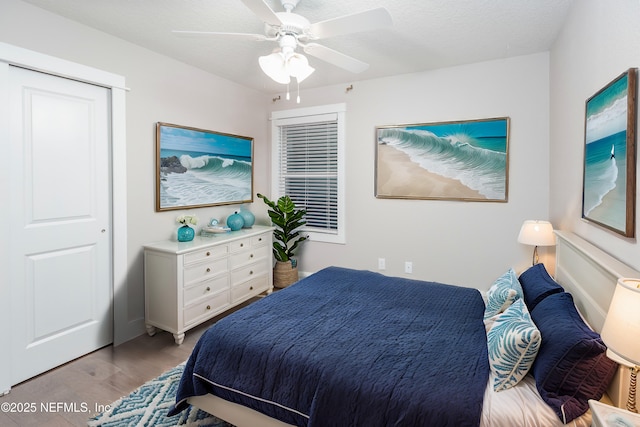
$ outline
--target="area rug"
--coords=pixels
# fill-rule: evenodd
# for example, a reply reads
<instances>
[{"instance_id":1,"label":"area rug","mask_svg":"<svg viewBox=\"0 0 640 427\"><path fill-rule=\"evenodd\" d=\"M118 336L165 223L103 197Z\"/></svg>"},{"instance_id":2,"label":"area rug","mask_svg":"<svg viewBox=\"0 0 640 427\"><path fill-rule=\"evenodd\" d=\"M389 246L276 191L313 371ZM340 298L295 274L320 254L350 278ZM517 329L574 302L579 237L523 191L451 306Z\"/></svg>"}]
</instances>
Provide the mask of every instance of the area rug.
<instances>
[{"instance_id":1,"label":"area rug","mask_svg":"<svg viewBox=\"0 0 640 427\"><path fill-rule=\"evenodd\" d=\"M154 426L167 427L171 426L200 427L233 427L233 426L203 411L190 407L184 411L172 417L167 417L167 412L174 403L177 389L184 367L183 363L146 383L129 395L109 405L109 409L88 421L88 427L113 427Z\"/></svg>"}]
</instances>

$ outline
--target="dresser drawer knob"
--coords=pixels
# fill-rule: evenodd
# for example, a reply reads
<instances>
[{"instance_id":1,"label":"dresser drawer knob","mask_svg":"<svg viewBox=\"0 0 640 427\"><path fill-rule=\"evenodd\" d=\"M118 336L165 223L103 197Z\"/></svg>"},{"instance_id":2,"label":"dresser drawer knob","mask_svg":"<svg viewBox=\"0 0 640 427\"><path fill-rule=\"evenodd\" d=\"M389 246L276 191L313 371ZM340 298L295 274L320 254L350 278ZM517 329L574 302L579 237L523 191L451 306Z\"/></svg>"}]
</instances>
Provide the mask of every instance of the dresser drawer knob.
<instances>
[{"instance_id":1,"label":"dresser drawer knob","mask_svg":"<svg viewBox=\"0 0 640 427\"><path fill-rule=\"evenodd\" d=\"M240 243L240 247L243 247L244 245L244 243Z\"/></svg>"},{"instance_id":2,"label":"dresser drawer knob","mask_svg":"<svg viewBox=\"0 0 640 427\"><path fill-rule=\"evenodd\" d=\"M210 256L211 253L208 251L207 253L206 251L206 256Z\"/></svg>"},{"instance_id":3,"label":"dresser drawer knob","mask_svg":"<svg viewBox=\"0 0 640 427\"><path fill-rule=\"evenodd\" d=\"M211 308L210 304L209 306L208 304L206 307L207 310L210 310Z\"/></svg>"},{"instance_id":4,"label":"dresser drawer knob","mask_svg":"<svg viewBox=\"0 0 640 427\"><path fill-rule=\"evenodd\" d=\"M250 258L253 258L254 256L254 254L250 254Z\"/></svg>"},{"instance_id":5,"label":"dresser drawer knob","mask_svg":"<svg viewBox=\"0 0 640 427\"><path fill-rule=\"evenodd\" d=\"M212 289L209 287L207 287L206 290L208 292Z\"/></svg>"},{"instance_id":6,"label":"dresser drawer knob","mask_svg":"<svg viewBox=\"0 0 640 427\"><path fill-rule=\"evenodd\" d=\"M253 286L250 286L250 290L253 290L254 289Z\"/></svg>"},{"instance_id":7,"label":"dresser drawer knob","mask_svg":"<svg viewBox=\"0 0 640 427\"><path fill-rule=\"evenodd\" d=\"M252 275L253 275L253 271L251 270L249 274Z\"/></svg>"},{"instance_id":8,"label":"dresser drawer knob","mask_svg":"<svg viewBox=\"0 0 640 427\"><path fill-rule=\"evenodd\" d=\"M262 240L261 236L258 240L260 243Z\"/></svg>"},{"instance_id":9,"label":"dresser drawer knob","mask_svg":"<svg viewBox=\"0 0 640 427\"><path fill-rule=\"evenodd\" d=\"M211 268L207 268L206 271L207 273L211 272Z\"/></svg>"}]
</instances>

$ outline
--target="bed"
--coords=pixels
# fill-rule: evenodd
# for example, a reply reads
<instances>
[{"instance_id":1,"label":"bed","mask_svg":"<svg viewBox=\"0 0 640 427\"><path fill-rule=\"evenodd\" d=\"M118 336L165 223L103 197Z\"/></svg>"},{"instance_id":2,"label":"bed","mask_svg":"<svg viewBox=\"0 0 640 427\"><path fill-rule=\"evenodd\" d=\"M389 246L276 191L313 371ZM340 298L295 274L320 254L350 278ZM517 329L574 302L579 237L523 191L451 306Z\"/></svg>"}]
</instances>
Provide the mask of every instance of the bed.
<instances>
[{"instance_id":1,"label":"bed","mask_svg":"<svg viewBox=\"0 0 640 427\"><path fill-rule=\"evenodd\" d=\"M603 355L605 348L596 332L601 327L617 277L636 273L571 233L560 233L555 272L561 285L551 278L541 263L518 276L509 268L484 295L475 289L385 276L377 273L334 267L327 268L222 319L203 334L187 363L172 414L194 405L237 426L414 426L425 425L458 426L533 426L590 425L587 399L600 399L617 371L617 366ZM522 348L516 357L511 357L508 342ZM585 266L599 273L590 275Z\"/></svg>"}]
</instances>

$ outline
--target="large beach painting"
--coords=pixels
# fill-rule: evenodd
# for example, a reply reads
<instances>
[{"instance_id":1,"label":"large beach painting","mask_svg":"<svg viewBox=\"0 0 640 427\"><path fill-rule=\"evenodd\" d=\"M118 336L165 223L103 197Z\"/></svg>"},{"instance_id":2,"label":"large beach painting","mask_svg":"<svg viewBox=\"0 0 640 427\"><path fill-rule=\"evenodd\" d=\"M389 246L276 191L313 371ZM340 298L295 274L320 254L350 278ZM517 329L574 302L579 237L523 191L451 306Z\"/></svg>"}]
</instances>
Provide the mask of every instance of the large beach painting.
<instances>
[{"instance_id":1,"label":"large beach painting","mask_svg":"<svg viewBox=\"0 0 640 427\"><path fill-rule=\"evenodd\" d=\"M629 69L586 101L584 166L583 187L583 202L582 217L627 237L635 237L635 161L637 69Z\"/></svg>"},{"instance_id":2,"label":"large beach painting","mask_svg":"<svg viewBox=\"0 0 640 427\"><path fill-rule=\"evenodd\" d=\"M165 123L156 123L156 210L160 211L249 202L253 202L253 139L249 137L239 136Z\"/></svg>"},{"instance_id":3,"label":"large beach painting","mask_svg":"<svg viewBox=\"0 0 640 427\"><path fill-rule=\"evenodd\" d=\"M509 117L498 118L405 125L382 126L376 127L376 171L375 196L379 198L431 199L506 202L508 197L508 161Z\"/></svg>"}]
</instances>

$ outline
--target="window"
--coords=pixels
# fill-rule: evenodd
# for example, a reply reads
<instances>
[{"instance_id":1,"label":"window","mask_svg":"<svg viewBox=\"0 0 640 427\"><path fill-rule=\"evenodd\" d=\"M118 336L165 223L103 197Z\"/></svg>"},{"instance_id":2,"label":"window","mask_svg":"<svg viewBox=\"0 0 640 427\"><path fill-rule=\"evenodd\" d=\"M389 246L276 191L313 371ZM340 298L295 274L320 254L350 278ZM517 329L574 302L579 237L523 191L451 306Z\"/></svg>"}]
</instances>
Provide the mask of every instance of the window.
<instances>
[{"instance_id":1,"label":"window","mask_svg":"<svg viewBox=\"0 0 640 427\"><path fill-rule=\"evenodd\" d=\"M310 234L311 240L336 243L345 243L344 222L345 215L344 190L344 126L345 104L336 104L327 106L272 112L272 145L273 149L272 182L272 198L276 199L283 195L289 195L296 205L307 209L305 232Z\"/></svg>"}]
</instances>

